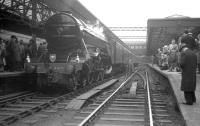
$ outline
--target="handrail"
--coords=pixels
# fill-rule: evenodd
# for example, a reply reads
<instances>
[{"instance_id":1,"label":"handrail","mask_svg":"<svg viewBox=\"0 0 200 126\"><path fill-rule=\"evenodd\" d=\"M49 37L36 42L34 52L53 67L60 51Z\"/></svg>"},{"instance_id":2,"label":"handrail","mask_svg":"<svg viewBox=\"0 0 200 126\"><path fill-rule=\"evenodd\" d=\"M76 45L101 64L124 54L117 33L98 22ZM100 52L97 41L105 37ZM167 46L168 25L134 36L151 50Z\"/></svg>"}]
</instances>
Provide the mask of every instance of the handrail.
<instances>
[{"instance_id":1,"label":"handrail","mask_svg":"<svg viewBox=\"0 0 200 126\"><path fill-rule=\"evenodd\" d=\"M123 87L133 76L137 71L135 71L132 75L128 76L130 77L126 79L113 93L102 103L89 115L77 126L83 126L87 125L90 120L91 120L93 116L97 114L103 107L106 103L108 103L109 100Z\"/></svg>"},{"instance_id":2,"label":"handrail","mask_svg":"<svg viewBox=\"0 0 200 126\"><path fill-rule=\"evenodd\" d=\"M150 97L149 83L148 77L148 73L146 71L146 81L147 87L148 101L149 115L150 126L153 126L153 120L152 109Z\"/></svg>"}]
</instances>

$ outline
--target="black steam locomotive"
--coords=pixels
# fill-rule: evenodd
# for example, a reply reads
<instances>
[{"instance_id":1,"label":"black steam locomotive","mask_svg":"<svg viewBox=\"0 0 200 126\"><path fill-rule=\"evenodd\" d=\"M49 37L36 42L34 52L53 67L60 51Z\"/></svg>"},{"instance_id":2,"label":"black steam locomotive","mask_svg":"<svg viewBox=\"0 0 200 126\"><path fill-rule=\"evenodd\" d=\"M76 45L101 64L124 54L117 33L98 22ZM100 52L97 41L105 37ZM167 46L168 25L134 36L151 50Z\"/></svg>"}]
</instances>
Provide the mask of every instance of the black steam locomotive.
<instances>
[{"instance_id":1,"label":"black steam locomotive","mask_svg":"<svg viewBox=\"0 0 200 126\"><path fill-rule=\"evenodd\" d=\"M46 40L48 44L47 49L38 59L37 61L32 61L26 64L27 69L34 68L37 75L37 84L40 89L46 89L46 87L57 88L57 87L65 89L75 89L80 86L85 86L83 85L89 84L95 81L99 81L103 80L107 76L116 73L124 72L133 56L132 52L125 46L121 43L116 41L108 41L107 37L103 33L101 28L97 28L102 32L97 33L94 27L88 26L82 21L75 18L72 14L66 13L59 13L54 15L48 19L45 25L46 35Z\"/></svg>"}]
</instances>

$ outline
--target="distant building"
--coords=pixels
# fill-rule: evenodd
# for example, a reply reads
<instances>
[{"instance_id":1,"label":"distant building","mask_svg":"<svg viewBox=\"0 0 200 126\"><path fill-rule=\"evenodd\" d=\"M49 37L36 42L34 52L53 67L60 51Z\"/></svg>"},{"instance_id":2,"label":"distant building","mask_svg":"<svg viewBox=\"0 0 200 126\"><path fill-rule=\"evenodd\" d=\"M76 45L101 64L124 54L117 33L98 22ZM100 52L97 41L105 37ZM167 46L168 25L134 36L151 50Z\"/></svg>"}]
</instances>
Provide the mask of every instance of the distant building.
<instances>
[{"instance_id":1,"label":"distant building","mask_svg":"<svg viewBox=\"0 0 200 126\"><path fill-rule=\"evenodd\" d=\"M200 18L191 18L186 16L178 15L173 15L165 18L157 19L148 19L147 26L147 54L150 55L157 53L157 49L160 48L161 48L165 45L169 45L170 44L172 39L175 39L177 44L179 39L179 38L183 33L186 29L193 33L193 37L195 37L195 39L200 32Z\"/></svg>"},{"instance_id":2,"label":"distant building","mask_svg":"<svg viewBox=\"0 0 200 126\"><path fill-rule=\"evenodd\" d=\"M132 50L136 55L145 55L146 53L146 43L126 43Z\"/></svg>"}]
</instances>

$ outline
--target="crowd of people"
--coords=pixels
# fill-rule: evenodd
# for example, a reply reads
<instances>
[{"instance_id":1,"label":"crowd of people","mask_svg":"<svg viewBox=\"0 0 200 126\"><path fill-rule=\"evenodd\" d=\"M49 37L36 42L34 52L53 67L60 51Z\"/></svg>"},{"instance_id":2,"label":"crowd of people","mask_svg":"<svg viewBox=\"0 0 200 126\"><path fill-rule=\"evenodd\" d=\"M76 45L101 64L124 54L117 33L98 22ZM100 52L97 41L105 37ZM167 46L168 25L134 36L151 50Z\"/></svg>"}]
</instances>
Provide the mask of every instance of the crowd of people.
<instances>
[{"instance_id":1,"label":"crowd of people","mask_svg":"<svg viewBox=\"0 0 200 126\"><path fill-rule=\"evenodd\" d=\"M177 43L175 39L172 39L170 44L169 45L165 45L161 48L158 48L157 53L158 54L153 55L153 64L157 64L160 68L162 70L177 71L175 72L181 71L180 66L180 55L181 43L181 39L186 36L190 36L190 37L194 38L192 33L187 31L185 31L179 38L177 41ZM198 61L197 59L198 68L200 68L200 33L195 40L195 42L193 46L194 49L193 50L197 56ZM199 72L200 74L200 69Z\"/></svg>"},{"instance_id":2,"label":"crowd of people","mask_svg":"<svg viewBox=\"0 0 200 126\"><path fill-rule=\"evenodd\" d=\"M0 38L0 72L4 72L7 71L11 72L16 71L22 71L24 68L24 64L26 61L28 56L28 58L38 57L40 54L41 56L41 50L45 50L43 48L45 47L46 43L47 42L39 43L41 44L37 47L36 41L33 40L35 39L30 39L29 43L28 44L26 43L22 40L18 40L18 38L14 35L13 34L10 38L10 40L2 40L4 39Z\"/></svg>"},{"instance_id":3,"label":"crowd of people","mask_svg":"<svg viewBox=\"0 0 200 126\"><path fill-rule=\"evenodd\" d=\"M183 102L183 104L188 105L192 105L197 102L196 101L195 91L196 89L196 77L197 67L200 74L200 34L197 35L196 40L192 33L185 31L179 38L176 44L175 39L172 39L171 44L163 46L162 50L160 49L159 48L157 54L152 56L153 60L153 65L156 62L158 66L159 66L161 70L167 70L171 71L175 70L177 71L181 71L181 77L182 75L181 81L181 85L180 89L184 92L185 102Z\"/></svg>"},{"instance_id":4,"label":"crowd of people","mask_svg":"<svg viewBox=\"0 0 200 126\"><path fill-rule=\"evenodd\" d=\"M178 62L178 58L179 52L178 54L179 50L178 52L179 47L178 49L178 44L176 44L175 39L172 39L171 44L163 46L162 49L162 51L159 47L157 54L156 53L157 63L161 70L165 70L169 69L171 71L178 71L179 69Z\"/></svg>"}]
</instances>

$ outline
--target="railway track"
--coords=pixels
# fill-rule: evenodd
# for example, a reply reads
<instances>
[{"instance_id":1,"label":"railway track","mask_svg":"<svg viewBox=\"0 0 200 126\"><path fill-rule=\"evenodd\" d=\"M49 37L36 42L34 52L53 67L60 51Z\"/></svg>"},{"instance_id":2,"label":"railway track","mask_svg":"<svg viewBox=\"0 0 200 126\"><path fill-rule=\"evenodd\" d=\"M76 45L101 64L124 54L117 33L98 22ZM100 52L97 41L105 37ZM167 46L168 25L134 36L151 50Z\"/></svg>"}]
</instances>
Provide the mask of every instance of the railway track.
<instances>
[{"instance_id":1,"label":"railway track","mask_svg":"<svg viewBox=\"0 0 200 126\"><path fill-rule=\"evenodd\" d=\"M122 90L120 89L126 88L126 83L131 79L134 74L130 76L123 82L123 83L114 90L113 89L113 88L102 93L101 95L96 98L96 102L93 103L84 108L75 116L73 121L65 123L65 126L69 126L84 125L88 125L88 122L93 122L93 118L94 119L99 116L99 113L102 113L108 104L110 104L111 101L112 103L113 98L118 95L118 93ZM117 111L120 106L114 106L114 107L109 110L118 112ZM123 102L122 100L121 102ZM128 109L127 111L129 111ZM123 111L123 108L122 109ZM82 121L84 122L81 122Z\"/></svg>"},{"instance_id":2,"label":"railway track","mask_svg":"<svg viewBox=\"0 0 200 126\"><path fill-rule=\"evenodd\" d=\"M170 126L176 126L180 124L174 123L175 119L173 115L169 112L167 108L166 97L168 95L159 83L149 83L147 72L140 72L140 74L134 73L121 84L119 88L114 91L110 91L104 92L104 95L100 95L95 102L82 109L73 119L72 121L65 123L65 126L86 126L90 125L99 126ZM126 93L131 89L123 88L129 83L131 79L138 82L138 85L136 91L136 95L128 94Z\"/></svg>"},{"instance_id":3,"label":"railway track","mask_svg":"<svg viewBox=\"0 0 200 126\"><path fill-rule=\"evenodd\" d=\"M3 103L0 109L0 125L7 125L12 123L15 121L25 117L29 115L31 115L39 111L55 104L62 101L67 98L68 98L70 94L66 94L58 97L49 97L43 96L37 93L26 93L28 94L24 94L24 95L9 99L5 100L9 102L5 102L4 100L4 105Z\"/></svg>"},{"instance_id":4,"label":"railway track","mask_svg":"<svg viewBox=\"0 0 200 126\"><path fill-rule=\"evenodd\" d=\"M79 89L73 92L72 92L57 96L51 96L53 97L47 96L46 96L37 92L26 92L18 93L8 98L6 98L2 97L0 100L0 126L2 125L3 126L8 125L14 122L30 115L34 115L36 112L43 111L55 111L51 108L50 107L56 104L62 108L64 108L70 100L83 93L86 92L91 89L98 85L107 81L111 79L106 79L106 80L99 82L94 83L96 84L86 86L86 87Z\"/></svg>"},{"instance_id":5,"label":"railway track","mask_svg":"<svg viewBox=\"0 0 200 126\"><path fill-rule=\"evenodd\" d=\"M21 92L10 94L11 95L1 96L0 99L0 107L2 107L6 105L7 104L11 103L16 102L17 99L22 98L23 99L25 97L33 95L35 93L28 91L23 91L25 92Z\"/></svg>"}]
</instances>

